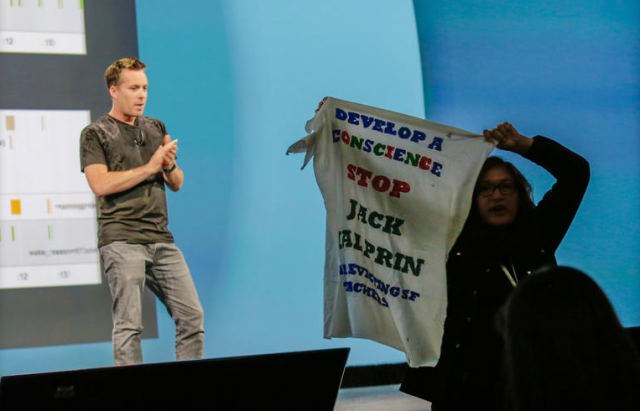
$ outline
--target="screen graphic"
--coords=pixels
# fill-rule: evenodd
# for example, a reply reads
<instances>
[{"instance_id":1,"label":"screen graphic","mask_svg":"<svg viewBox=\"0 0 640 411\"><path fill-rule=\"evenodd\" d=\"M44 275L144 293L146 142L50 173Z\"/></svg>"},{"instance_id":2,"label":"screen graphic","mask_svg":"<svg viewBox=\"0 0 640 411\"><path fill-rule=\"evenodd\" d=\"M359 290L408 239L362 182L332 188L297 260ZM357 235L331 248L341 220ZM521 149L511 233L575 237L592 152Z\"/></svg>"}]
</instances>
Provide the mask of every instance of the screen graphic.
<instances>
[{"instance_id":1,"label":"screen graphic","mask_svg":"<svg viewBox=\"0 0 640 411\"><path fill-rule=\"evenodd\" d=\"M77 136L90 121L90 113L86 111L36 110L0 110L0 289L99 284L101 280L96 241L96 215L95 198L82 174L78 172ZM34 173L37 169L45 172Z\"/></svg>"},{"instance_id":2,"label":"screen graphic","mask_svg":"<svg viewBox=\"0 0 640 411\"><path fill-rule=\"evenodd\" d=\"M68 54L83 55L87 53L86 44L84 10L84 0L0 0L0 52L20 53L55 54Z\"/></svg>"},{"instance_id":3,"label":"screen graphic","mask_svg":"<svg viewBox=\"0 0 640 411\"><path fill-rule=\"evenodd\" d=\"M138 55L135 4L133 0L103 1L57 0L0 0L0 374L25 372L32 363L41 371L59 369L55 362L63 360L67 368L85 368L89 357L96 364L111 364L112 301L108 283L101 273L97 245L96 199L80 169L79 144L81 131L95 117L107 112L111 103L102 78L105 70L116 58ZM151 291L144 291L142 339L158 338L155 297ZM91 352L86 358L78 354L78 347ZM37 38L54 39L43 46L43 40L23 40ZM62 41L70 36L75 42Z\"/></svg>"}]
</instances>

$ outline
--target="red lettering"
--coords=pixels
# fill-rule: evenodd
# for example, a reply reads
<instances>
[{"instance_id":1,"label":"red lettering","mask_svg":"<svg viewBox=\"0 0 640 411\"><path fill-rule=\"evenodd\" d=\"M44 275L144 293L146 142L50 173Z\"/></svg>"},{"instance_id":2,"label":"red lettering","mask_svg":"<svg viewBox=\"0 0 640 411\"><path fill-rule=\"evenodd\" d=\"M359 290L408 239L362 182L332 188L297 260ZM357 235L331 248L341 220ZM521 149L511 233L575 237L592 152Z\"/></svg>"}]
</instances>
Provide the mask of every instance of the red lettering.
<instances>
[{"instance_id":1,"label":"red lettering","mask_svg":"<svg viewBox=\"0 0 640 411\"><path fill-rule=\"evenodd\" d=\"M392 154L395 149L395 147L387 145L387 151L384 156L390 159L393 159L393 155Z\"/></svg>"},{"instance_id":2,"label":"red lettering","mask_svg":"<svg viewBox=\"0 0 640 411\"><path fill-rule=\"evenodd\" d=\"M367 180L371 178L372 174L372 172L368 170L358 167L357 172L356 172L360 177L359 182L358 180L357 184L363 187L368 187L368 185Z\"/></svg>"},{"instance_id":3,"label":"red lettering","mask_svg":"<svg viewBox=\"0 0 640 411\"><path fill-rule=\"evenodd\" d=\"M370 171L352 164L347 164L347 178L354 181L357 181L357 184L362 187L369 187L369 181L370 179L372 188L381 193L389 192L389 195L393 197L399 198L401 194L410 192L410 185L406 182L395 179L392 180L384 175L375 175ZM356 180L356 175L360 177Z\"/></svg>"},{"instance_id":4,"label":"red lettering","mask_svg":"<svg viewBox=\"0 0 640 411\"><path fill-rule=\"evenodd\" d=\"M350 136L347 131L343 131L341 134L341 138L342 140L345 144L349 144L350 142Z\"/></svg>"},{"instance_id":5,"label":"red lettering","mask_svg":"<svg viewBox=\"0 0 640 411\"><path fill-rule=\"evenodd\" d=\"M393 187L390 193L389 194L390 196L399 198L400 197L400 193L407 193L411 190L410 189L409 183L394 179L393 182Z\"/></svg>"},{"instance_id":6,"label":"red lettering","mask_svg":"<svg viewBox=\"0 0 640 411\"><path fill-rule=\"evenodd\" d=\"M432 159L428 157L424 156L422 156L419 161L418 167L423 170L428 171L430 168L431 163L432 165Z\"/></svg>"},{"instance_id":7,"label":"red lettering","mask_svg":"<svg viewBox=\"0 0 640 411\"><path fill-rule=\"evenodd\" d=\"M355 173L357 168L355 165L349 164L347 167L348 175L347 173L347 178L348 178L355 181Z\"/></svg>"},{"instance_id":8,"label":"red lettering","mask_svg":"<svg viewBox=\"0 0 640 411\"><path fill-rule=\"evenodd\" d=\"M376 191L381 192L387 192L391 185L391 183L390 179L382 175L377 175L379 176L374 177L372 181L372 186Z\"/></svg>"}]
</instances>

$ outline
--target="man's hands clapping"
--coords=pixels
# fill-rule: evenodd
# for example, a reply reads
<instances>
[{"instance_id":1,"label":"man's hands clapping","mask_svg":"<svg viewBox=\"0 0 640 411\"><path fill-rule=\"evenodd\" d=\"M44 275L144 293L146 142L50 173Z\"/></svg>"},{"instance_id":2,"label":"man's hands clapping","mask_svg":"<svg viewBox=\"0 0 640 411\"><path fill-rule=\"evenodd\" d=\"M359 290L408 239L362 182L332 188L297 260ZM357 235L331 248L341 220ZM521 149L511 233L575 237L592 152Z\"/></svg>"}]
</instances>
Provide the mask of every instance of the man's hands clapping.
<instances>
[{"instance_id":1,"label":"man's hands clapping","mask_svg":"<svg viewBox=\"0 0 640 411\"><path fill-rule=\"evenodd\" d=\"M164 145L160 145L147 164L151 172L154 174L163 170L172 168L175 163L176 155L178 148L177 144L178 140L171 140L169 135L164 135Z\"/></svg>"}]
</instances>

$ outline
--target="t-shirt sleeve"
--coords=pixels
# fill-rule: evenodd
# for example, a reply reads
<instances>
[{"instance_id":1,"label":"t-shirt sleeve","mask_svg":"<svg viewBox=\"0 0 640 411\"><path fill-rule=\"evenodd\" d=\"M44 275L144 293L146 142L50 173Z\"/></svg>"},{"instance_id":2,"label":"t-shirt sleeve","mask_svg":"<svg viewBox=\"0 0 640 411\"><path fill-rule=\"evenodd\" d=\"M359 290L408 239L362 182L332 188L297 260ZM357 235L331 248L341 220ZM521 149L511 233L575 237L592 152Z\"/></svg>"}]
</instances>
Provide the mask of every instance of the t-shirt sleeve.
<instances>
[{"instance_id":1,"label":"t-shirt sleeve","mask_svg":"<svg viewBox=\"0 0 640 411\"><path fill-rule=\"evenodd\" d=\"M80 156L81 170L83 173L85 167L92 164L107 164L104 150L99 141L97 133L91 129L84 129L81 135L80 144Z\"/></svg>"},{"instance_id":2,"label":"t-shirt sleeve","mask_svg":"<svg viewBox=\"0 0 640 411\"><path fill-rule=\"evenodd\" d=\"M159 122L159 126L163 135L163 137L168 134L165 124L161 121L157 121Z\"/></svg>"}]
</instances>

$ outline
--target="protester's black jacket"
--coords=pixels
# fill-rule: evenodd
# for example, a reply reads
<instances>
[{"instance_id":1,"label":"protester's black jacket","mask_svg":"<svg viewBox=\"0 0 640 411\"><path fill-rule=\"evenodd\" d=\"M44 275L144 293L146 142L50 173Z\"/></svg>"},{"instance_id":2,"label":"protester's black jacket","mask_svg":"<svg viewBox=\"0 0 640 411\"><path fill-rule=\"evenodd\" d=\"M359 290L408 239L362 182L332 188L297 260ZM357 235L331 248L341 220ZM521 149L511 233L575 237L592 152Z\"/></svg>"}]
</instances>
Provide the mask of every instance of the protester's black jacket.
<instances>
[{"instance_id":1,"label":"protester's black jacket","mask_svg":"<svg viewBox=\"0 0 640 411\"><path fill-rule=\"evenodd\" d=\"M589 165L585 159L548 138L537 136L524 157L539 165L551 173L558 180L532 210L519 210L516 222L506 230L495 231L470 218L449 255L447 266L448 304L447 315L440 359L436 367L408 368L401 390L407 393L438 403L470 390L460 390L462 385L471 386L473 391L488 392L499 389L502 366L502 339L498 331L496 314L514 288L504 269L519 279L544 265L556 265L555 252L568 229L578 209L588 184L590 172Z\"/></svg>"}]
</instances>

